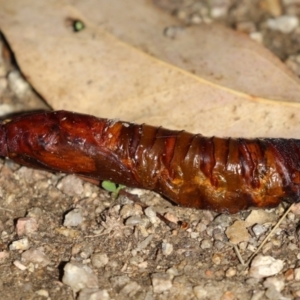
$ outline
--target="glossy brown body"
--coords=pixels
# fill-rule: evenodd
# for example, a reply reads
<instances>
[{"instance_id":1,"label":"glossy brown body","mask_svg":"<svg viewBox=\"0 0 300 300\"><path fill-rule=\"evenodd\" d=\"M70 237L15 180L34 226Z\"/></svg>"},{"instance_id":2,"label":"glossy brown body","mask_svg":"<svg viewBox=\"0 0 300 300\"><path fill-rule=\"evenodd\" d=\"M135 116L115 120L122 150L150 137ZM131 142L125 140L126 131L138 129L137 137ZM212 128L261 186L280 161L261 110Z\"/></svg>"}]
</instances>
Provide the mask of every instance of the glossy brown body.
<instances>
[{"instance_id":1,"label":"glossy brown body","mask_svg":"<svg viewBox=\"0 0 300 300\"><path fill-rule=\"evenodd\" d=\"M241 139L206 137L181 131L176 131L144 125L139 125L113 120L101 119L91 116L62 111L32 114L20 117L0 126L0 155L6 156L23 165L58 172L71 173L98 180L109 180L131 187L137 187L155 191L165 196L173 202L183 206L233 213L249 207L275 207L282 199L298 201L300 196L300 141L280 139Z\"/></svg>"}]
</instances>

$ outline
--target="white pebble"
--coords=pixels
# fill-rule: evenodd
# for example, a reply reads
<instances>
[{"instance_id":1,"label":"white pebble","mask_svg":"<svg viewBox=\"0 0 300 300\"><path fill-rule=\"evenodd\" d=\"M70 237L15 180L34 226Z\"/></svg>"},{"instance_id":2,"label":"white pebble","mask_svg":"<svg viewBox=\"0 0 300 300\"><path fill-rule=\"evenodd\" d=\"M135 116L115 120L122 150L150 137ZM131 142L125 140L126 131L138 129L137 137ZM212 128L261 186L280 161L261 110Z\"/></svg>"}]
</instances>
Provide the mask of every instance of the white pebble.
<instances>
[{"instance_id":1,"label":"white pebble","mask_svg":"<svg viewBox=\"0 0 300 300\"><path fill-rule=\"evenodd\" d=\"M77 226L81 224L83 220L82 212L81 209L74 209L65 215L65 219L63 225L67 227L73 227Z\"/></svg>"},{"instance_id":2,"label":"white pebble","mask_svg":"<svg viewBox=\"0 0 300 300\"><path fill-rule=\"evenodd\" d=\"M21 239L13 242L9 247L10 250L25 250L29 249L30 245L29 246L29 241L27 237L25 237Z\"/></svg>"},{"instance_id":3,"label":"white pebble","mask_svg":"<svg viewBox=\"0 0 300 300\"><path fill-rule=\"evenodd\" d=\"M23 271L27 269L27 267L20 262L21 261L15 260L13 263L17 268Z\"/></svg>"},{"instance_id":4,"label":"white pebble","mask_svg":"<svg viewBox=\"0 0 300 300\"><path fill-rule=\"evenodd\" d=\"M177 268L173 266L174 267L169 268L166 272L168 273L166 274L170 274L169 275L172 280L175 276L178 276L179 272Z\"/></svg>"},{"instance_id":5,"label":"white pebble","mask_svg":"<svg viewBox=\"0 0 300 300\"><path fill-rule=\"evenodd\" d=\"M155 212L152 207L147 207L144 212L145 212L145 214L149 219L152 224L155 224L159 222Z\"/></svg>"},{"instance_id":6,"label":"white pebble","mask_svg":"<svg viewBox=\"0 0 300 300\"><path fill-rule=\"evenodd\" d=\"M283 278L274 277L270 277L266 279L263 284L266 288L274 287L278 292L281 292L284 288L285 285L284 280Z\"/></svg>"},{"instance_id":7,"label":"white pebble","mask_svg":"<svg viewBox=\"0 0 300 300\"><path fill-rule=\"evenodd\" d=\"M0 115L1 117L14 112L14 109L11 105L3 103L4 104L0 104Z\"/></svg>"},{"instance_id":8,"label":"white pebble","mask_svg":"<svg viewBox=\"0 0 300 300\"><path fill-rule=\"evenodd\" d=\"M107 290L99 290L96 288L85 288L81 290L77 299L78 300L109 300L110 298L109 294L108 294Z\"/></svg>"},{"instance_id":9,"label":"white pebble","mask_svg":"<svg viewBox=\"0 0 300 300\"><path fill-rule=\"evenodd\" d=\"M138 196L141 196L145 194L145 190L136 188L134 188L130 190L130 193Z\"/></svg>"},{"instance_id":10,"label":"white pebble","mask_svg":"<svg viewBox=\"0 0 300 300\"><path fill-rule=\"evenodd\" d=\"M273 300L291 300L291 298L289 297L285 297L273 287L271 287L266 290L265 295L268 298L266 299Z\"/></svg>"},{"instance_id":11,"label":"white pebble","mask_svg":"<svg viewBox=\"0 0 300 300\"><path fill-rule=\"evenodd\" d=\"M172 283L168 274L167 274L156 273L152 275L152 284L154 293L161 293L168 290L172 287Z\"/></svg>"},{"instance_id":12,"label":"white pebble","mask_svg":"<svg viewBox=\"0 0 300 300\"><path fill-rule=\"evenodd\" d=\"M171 254L173 251L173 245L169 243L165 242L163 242L162 245L162 251L163 255L167 256Z\"/></svg>"},{"instance_id":13,"label":"white pebble","mask_svg":"<svg viewBox=\"0 0 300 300\"><path fill-rule=\"evenodd\" d=\"M96 268L100 268L104 266L108 263L109 259L106 253L96 253L91 256L91 261L92 265Z\"/></svg>"},{"instance_id":14,"label":"white pebble","mask_svg":"<svg viewBox=\"0 0 300 300\"><path fill-rule=\"evenodd\" d=\"M298 27L299 23L299 21L297 17L296 16L292 16L285 15L272 19L267 20L267 27L273 30L276 30L286 34L290 33Z\"/></svg>"},{"instance_id":15,"label":"white pebble","mask_svg":"<svg viewBox=\"0 0 300 300\"><path fill-rule=\"evenodd\" d=\"M63 192L64 193L70 196L79 196L83 194L84 190L83 184L82 180L77 177L74 175L69 175L61 179L60 182L57 184L57 188Z\"/></svg>"},{"instance_id":16,"label":"white pebble","mask_svg":"<svg viewBox=\"0 0 300 300\"><path fill-rule=\"evenodd\" d=\"M40 296L47 298L49 297L49 292L48 291L44 289L39 289L41 290L37 290L35 293Z\"/></svg>"},{"instance_id":17,"label":"white pebble","mask_svg":"<svg viewBox=\"0 0 300 300\"><path fill-rule=\"evenodd\" d=\"M92 269L85 265L79 264L81 263L72 262L65 265L63 279L62 278L63 283L70 286L75 293L78 292L84 288L98 288L98 283L97 276L93 273Z\"/></svg>"},{"instance_id":18,"label":"white pebble","mask_svg":"<svg viewBox=\"0 0 300 300\"><path fill-rule=\"evenodd\" d=\"M253 233L254 233L256 237L258 237L262 234L266 232L267 230L264 226L260 224L257 224L252 227Z\"/></svg>"},{"instance_id":19,"label":"white pebble","mask_svg":"<svg viewBox=\"0 0 300 300\"><path fill-rule=\"evenodd\" d=\"M249 276L256 278L262 278L271 276L279 273L283 268L283 261L278 259L277 260L270 256L267 256L259 255L253 259L249 272Z\"/></svg>"},{"instance_id":20,"label":"white pebble","mask_svg":"<svg viewBox=\"0 0 300 300\"><path fill-rule=\"evenodd\" d=\"M202 250L203 249L208 249L212 247L212 242L210 240L206 239L202 241L200 246Z\"/></svg>"},{"instance_id":21,"label":"white pebble","mask_svg":"<svg viewBox=\"0 0 300 300\"><path fill-rule=\"evenodd\" d=\"M226 272L225 274L227 278L230 278L236 275L237 272L235 268L233 267L229 267Z\"/></svg>"},{"instance_id":22,"label":"white pebble","mask_svg":"<svg viewBox=\"0 0 300 300\"><path fill-rule=\"evenodd\" d=\"M36 263L44 267L51 263L50 262L50 261L44 252L43 252L39 249L32 248L22 253L22 260L23 260L31 262Z\"/></svg>"},{"instance_id":23,"label":"white pebble","mask_svg":"<svg viewBox=\"0 0 300 300\"><path fill-rule=\"evenodd\" d=\"M25 96L26 93L30 90L30 86L24 79L19 72L20 71L15 70L13 71L11 71L8 76L8 84L10 88L17 96L21 98Z\"/></svg>"},{"instance_id":24,"label":"white pebble","mask_svg":"<svg viewBox=\"0 0 300 300\"><path fill-rule=\"evenodd\" d=\"M296 268L295 270L294 268L294 278L296 281L300 281L300 268Z\"/></svg>"},{"instance_id":25,"label":"white pebble","mask_svg":"<svg viewBox=\"0 0 300 300\"><path fill-rule=\"evenodd\" d=\"M255 41L261 44L263 43L263 34L260 32L251 32L249 35L250 38Z\"/></svg>"}]
</instances>

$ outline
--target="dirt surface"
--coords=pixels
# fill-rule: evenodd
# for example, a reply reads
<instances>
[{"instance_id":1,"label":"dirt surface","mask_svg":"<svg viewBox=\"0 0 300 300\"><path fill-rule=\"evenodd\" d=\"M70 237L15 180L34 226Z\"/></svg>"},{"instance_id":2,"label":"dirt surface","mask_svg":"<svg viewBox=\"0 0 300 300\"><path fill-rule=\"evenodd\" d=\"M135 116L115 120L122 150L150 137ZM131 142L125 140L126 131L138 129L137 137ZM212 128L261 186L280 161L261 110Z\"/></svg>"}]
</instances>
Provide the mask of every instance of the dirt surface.
<instances>
[{"instance_id":1,"label":"dirt surface","mask_svg":"<svg viewBox=\"0 0 300 300\"><path fill-rule=\"evenodd\" d=\"M127 190L136 196L130 196L121 193L117 199L98 187L74 177L34 170L19 166L9 160L3 159L0 164L0 299L208 299L300 299L300 275L299 234L298 225L300 210L297 206L289 213L275 233L263 247L260 254L268 258L267 272L260 276L252 264L244 266L238 257L237 250L245 262L253 253L289 205L284 204L273 210L253 211L247 211L234 215L228 215L177 207L152 192L136 190ZM300 24L287 33L270 28L269 22L282 15L287 16L287 23L290 16L300 17L300 1L207 1L187 1L155 0L156 5L184 21L187 26L195 26L202 22L219 22L245 33L262 43L282 59L295 72L299 75ZM13 67L0 62L0 104L1 116L13 112L42 108L46 106L37 101L38 97L20 77ZM158 219L161 214L170 221ZM257 263L263 266L261 255ZM137 197L146 207L136 201Z\"/></svg>"}]
</instances>

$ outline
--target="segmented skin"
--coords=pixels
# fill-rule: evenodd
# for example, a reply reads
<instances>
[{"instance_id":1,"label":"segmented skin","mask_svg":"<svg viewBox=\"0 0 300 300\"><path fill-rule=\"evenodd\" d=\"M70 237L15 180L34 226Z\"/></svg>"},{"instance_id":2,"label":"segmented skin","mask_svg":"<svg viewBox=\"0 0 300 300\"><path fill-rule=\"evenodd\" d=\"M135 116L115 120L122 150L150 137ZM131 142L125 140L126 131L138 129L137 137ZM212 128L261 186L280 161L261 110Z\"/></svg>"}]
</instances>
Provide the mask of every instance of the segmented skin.
<instances>
[{"instance_id":1,"label":"segmented skin","mask_svg":"<svg viewBox=\"0 0 300 300\"><path fill-rule=\"evenodd\" d=\"M252 207L276 207L282 200L299 201L300 189L300 141L293 139L241 139L210 137L145 125L138 125L126 122L97 118L92 116L63 111L55 111L22 116L0 126L0 155L9 157L16 162L29 167L80 175L87 178L102 180L108 180L131 187L145 188L160 193L174 203L184 206L233 213Z\"/></svg>"}]
</instances>

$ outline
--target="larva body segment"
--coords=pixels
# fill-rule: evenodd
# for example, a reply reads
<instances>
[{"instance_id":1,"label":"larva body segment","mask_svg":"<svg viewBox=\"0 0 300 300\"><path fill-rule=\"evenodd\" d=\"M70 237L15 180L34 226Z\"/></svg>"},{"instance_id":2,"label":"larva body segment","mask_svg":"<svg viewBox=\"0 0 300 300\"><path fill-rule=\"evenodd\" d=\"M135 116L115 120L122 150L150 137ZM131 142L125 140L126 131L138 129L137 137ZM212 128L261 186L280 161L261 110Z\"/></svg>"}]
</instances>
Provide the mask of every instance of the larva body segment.
<instances>
[{"instance_id":1,"label":"larva body segment","mask_svg":"<svg viewBox=\"0 0 300 300\"><path fill-rule=\"evenodd\" d=\"M62 111L31 114L19 117L0 126L0 154L26 166L58 172L71 173L98 180L108 180L128 186L149 189L162 194L173 202L183 206L233 213L249 207L274 207L283 199L299 200L300 190L300 141L281 139L241 139L206 137L185 132L112 120L101 119L91 116Z\"/></svg>"}]
</instances>

